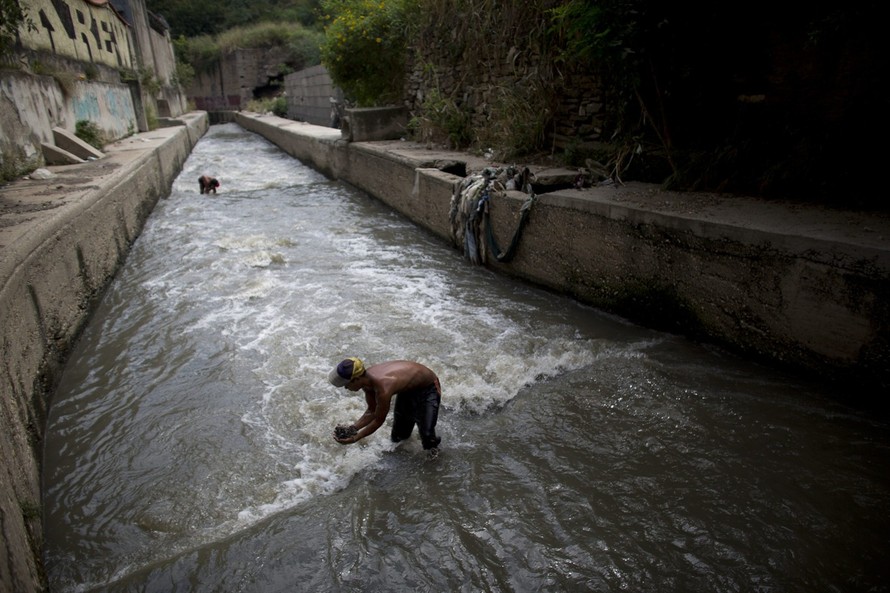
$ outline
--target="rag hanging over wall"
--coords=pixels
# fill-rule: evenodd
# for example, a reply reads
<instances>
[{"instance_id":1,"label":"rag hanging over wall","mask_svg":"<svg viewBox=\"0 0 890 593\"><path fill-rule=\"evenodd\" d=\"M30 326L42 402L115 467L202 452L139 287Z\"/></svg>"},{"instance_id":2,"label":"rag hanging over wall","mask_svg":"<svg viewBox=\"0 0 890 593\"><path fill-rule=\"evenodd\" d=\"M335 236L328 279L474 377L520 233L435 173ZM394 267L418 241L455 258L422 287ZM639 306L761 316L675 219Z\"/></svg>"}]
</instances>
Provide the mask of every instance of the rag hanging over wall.
<instances>
[{"instance_id":1,"label":"rag hanging over wall","mask_svg":"<svg viewBox=\"0 0 890 593\"><path fill-rule=\"evenodd\" d=\"M456 245L462 248L466 258L476 265L482 265L487 259L489 248L493 258L500 263L507 263L513 259L536 197L531 185L532 174L527 167L519 171L513 167L504 168L487 168L480 173L468 176L455 185L451 201L450 218L453 239ZM490 211L491 197L504 196L508 189L516 189L529 195L520 212L520 219L506 250L502 250L494 235Z\"/></svg>"}]
</instances>

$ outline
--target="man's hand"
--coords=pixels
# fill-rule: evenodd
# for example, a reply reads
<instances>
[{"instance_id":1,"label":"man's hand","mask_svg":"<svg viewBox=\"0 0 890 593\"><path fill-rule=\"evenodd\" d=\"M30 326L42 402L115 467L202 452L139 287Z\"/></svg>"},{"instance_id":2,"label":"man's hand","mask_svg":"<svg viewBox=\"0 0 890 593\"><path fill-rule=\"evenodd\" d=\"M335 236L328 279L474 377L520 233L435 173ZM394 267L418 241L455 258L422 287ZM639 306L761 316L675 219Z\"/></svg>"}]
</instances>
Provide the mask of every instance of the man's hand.
<instances>
[{"instance_id":1,"label":"man's hand","mask_svg":"<svg viewBox=\"0 0 890 593\"><path fill-rule=\"evenodd\" d=\"M350 444L356 442L355 437L359 431L355 426L349 425L337 425L334 430L334 437L336 441L342 444Z\"/></svg>"}]
</instances>

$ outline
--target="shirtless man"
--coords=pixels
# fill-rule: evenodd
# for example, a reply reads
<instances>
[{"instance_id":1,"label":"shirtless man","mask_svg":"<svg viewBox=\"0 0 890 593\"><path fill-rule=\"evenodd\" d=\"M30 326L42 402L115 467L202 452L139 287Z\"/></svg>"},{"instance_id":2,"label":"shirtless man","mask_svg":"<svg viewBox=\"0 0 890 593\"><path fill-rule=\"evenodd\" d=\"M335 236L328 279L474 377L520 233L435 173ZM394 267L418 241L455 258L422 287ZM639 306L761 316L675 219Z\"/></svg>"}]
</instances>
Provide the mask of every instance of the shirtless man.
<instances>
[{"instance_id":1,"label":"shirtless man","mask_svg":"<svg viewBox=\"0 0 890 593\"><path fill-rule=\"evenodd\" d=\"M329 380L335 387L343 387L354 392L363 389L367 405L366 411L353 425L336 429L334 439L343 444L354 443L372 434L382 426L390 410L392 398L395 397L394 418L391 436L393 443L405 440L410 436L416 422L424 449L430 451L430 457L436 456L441 438L436 436L435 430L441 398L441 388L437 375L424 365L409 361L390 361L366 367L359 358L348 358L339 363L329 374Z\"/></svg>"},{"instance_id":2,"label":"shirtless man","mask_svg":"<svg viewBox=\"0 0 890 593\"><path fill-rule=\"evenodd\" d=\"M202 175L199 179L200 193L203 194L207 194L211 193L216 194L216 189L221 185L217 179L210 177L206 175Z\"/></svg>"}]
</instances>

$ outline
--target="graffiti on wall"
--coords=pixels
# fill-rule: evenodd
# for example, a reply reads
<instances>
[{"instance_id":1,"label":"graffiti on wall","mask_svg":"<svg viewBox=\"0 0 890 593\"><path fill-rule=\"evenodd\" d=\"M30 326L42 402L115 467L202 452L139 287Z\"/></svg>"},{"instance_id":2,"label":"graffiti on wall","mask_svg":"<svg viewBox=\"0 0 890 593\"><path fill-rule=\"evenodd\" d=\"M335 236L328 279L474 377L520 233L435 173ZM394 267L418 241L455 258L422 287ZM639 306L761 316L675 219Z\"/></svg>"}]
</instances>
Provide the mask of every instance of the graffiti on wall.
<instances>
[{"instance_id":1,"label":"graffiti on wall","mask_svg":"<svg viewBox=\"0 0 890 593\"><path fill-rule=\"evenodd\" d=\"M72 102L72 109L76 121L84 120L93 121L98 121L100 117L100 112L98 98L94 95L87 95L89 96L75 97Z\"/></svg>"},{"instance_id":2,"label":"graffiti on wall","mask_svg":"<svg viewBox=\"0 0 890 593\"><path fill-rule=\"evenodd\" d=\"M83 0L31 0L26 10L37 30L24 27L19 31L23 45L31 49L44 50L78 60L102 64L115 68L133 68L129 25L125 22L109 3Z\"/></svg>"},{"instance_id":3,"label":"graffiti on wall","mask_svg":"<svg viewBox=\"0 0 890 593\"><path fill-rule=\"evenodd\" d=\"M70 113L75 123L84 120L96 123L102 131L107 140L122 138L134 132L136 125L136 115L132 98L129 88L123 85L100 83L95 82L88 84L77 84L75 93L69 97Z\"/></svg>"}]
</instances>

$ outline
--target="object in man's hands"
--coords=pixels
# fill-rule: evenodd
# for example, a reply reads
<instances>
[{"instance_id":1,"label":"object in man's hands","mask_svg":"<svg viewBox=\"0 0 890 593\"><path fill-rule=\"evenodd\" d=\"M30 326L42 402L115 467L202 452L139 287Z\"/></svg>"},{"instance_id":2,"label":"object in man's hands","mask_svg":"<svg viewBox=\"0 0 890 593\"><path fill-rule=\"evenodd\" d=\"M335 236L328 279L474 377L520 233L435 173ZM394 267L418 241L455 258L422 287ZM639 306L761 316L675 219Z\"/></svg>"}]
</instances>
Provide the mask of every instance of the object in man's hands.
<instances>
[{"instance_id":1,"label":"object in man's hands","mask_svg":"<svg viewBox=\"0 0 890 593\"><path fill-rule=\"evenodd\" d=\"M334 432L335 436L339 439L343 439L352 437L356 435L359 430L355 427L350 425L336 425Z\"/></svg>"}]
</instances>

